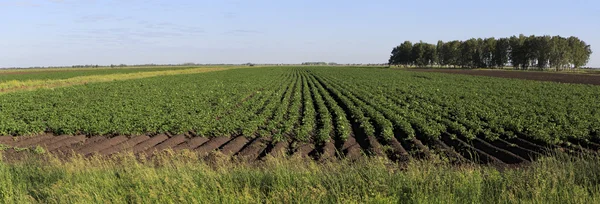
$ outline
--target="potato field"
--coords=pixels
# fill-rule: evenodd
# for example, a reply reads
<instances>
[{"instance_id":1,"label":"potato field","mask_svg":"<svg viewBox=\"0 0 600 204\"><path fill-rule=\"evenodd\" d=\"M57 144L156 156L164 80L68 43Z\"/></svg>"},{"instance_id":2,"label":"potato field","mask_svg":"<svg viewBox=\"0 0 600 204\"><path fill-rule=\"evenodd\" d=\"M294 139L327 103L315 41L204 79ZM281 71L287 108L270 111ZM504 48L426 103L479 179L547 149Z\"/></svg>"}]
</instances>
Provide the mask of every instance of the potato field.
<instances>
[{"instance_id":1,"label":"potato field","mask_svg":"<svg viewBox=\"0 0 600 204\"><path fill-rule=\"evenodd\" d=\"M320 161L346 158L354 159L369 155L382 156L398 162L443 157L455 162L483 163L495 166L509 166L529 163L550 150L557 150L573 154L579 153L596 154L600 147L600 90L598 86L419 72L373 68L339 67L274 67L235 69L197 74L185 74L70 86L59 88L16 92L0 95L0 136L0 143L12 147L26 148L40 146L51 152L109 155L126 151L149 156L166 149L180 150L187 149L204 155L217 150L226 155L251 161L260 160L268 155L305 157Z\"/></svg>"}]
</instances>

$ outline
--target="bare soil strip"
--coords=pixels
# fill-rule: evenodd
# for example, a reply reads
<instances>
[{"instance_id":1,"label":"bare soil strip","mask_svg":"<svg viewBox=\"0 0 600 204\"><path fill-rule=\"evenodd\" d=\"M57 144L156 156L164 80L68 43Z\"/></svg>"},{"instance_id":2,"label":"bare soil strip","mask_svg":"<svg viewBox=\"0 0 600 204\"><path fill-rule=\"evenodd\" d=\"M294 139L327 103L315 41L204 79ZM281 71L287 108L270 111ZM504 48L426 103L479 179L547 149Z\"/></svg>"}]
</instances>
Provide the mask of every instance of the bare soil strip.
<instances>
[{"instance_id":1,"label":"bare soil strip","mask_svg":"<svg viewBox=\"0 0 600 204\"><path fill-rule=\"evenodd\" d=\"M170 138L167 135L163 134L162 134L149 138L151 139L146 140L143 142L134 146L132 149L133 153L140 153Z\"/></svg>"},{"instance_id":2,"label":"bare soil strip","mask_svg":"<svg viewBox=\"0 0 600 204\"><path fill-rule=\"evenodd\" d=\"M205 137L195 137L193 138L188 140L187 142L180 144L173 148L173 150L194 149L195 149L202 145L203 144L209 141L209 139Z\"/></svg>"},{"instance_id":3,"label":"bare soil strip","mask_svg":"<svg viewBox=\"0 0 600 204\"><path fill-rule=\"evenodd\" d=\"M230 137L217 137L213 138L196 149L196 153L197 152L201 154L207 154L211 152L212 151L216 150L224 144L228 142L230 139Z\"/></svg>"},{"instance_id":4,"label":"bare soil strip","mask_svg":"<svg viewBox=\"0 0 600 204\"><path fill-rule=\"evenodd\" d=\"M136 145L141 143L149 139L150 139L150 137L146 135L141 135L132 138L122 143L103 150L99 152L100 154L105 155L111 155L120 151L130 149Z\"/></svg>"},{"instance_id":5,"label":"bare soil strip","mask_svg":"<svg viewBox=\"0 0 600 204\"><path fill-rule=\"evenodd\" d=\"M289 142L285 141L281 141L274 144L274 146L268 154L270 154L276 157L281 157L285 155L287 155L288 150L287 149L289 145Z\"/></svg>"},{"instance_id":6,"label":"bare soil strip","mask_svg":"<svg viewBox=\"0 0 600 204\"><path fill-rule=\"evenodd\" d=\"M531 80L542 81L547 81L563 83L586 84L596 85L600 85L600 75L581 74L563 73L544 72L538 71L521 71L491 70L482 70L460 69L407 69L407 71L430 72L457 74L480 76L485 76L505 78L510 78Z\"/></svg>"},{"instance_id":7,"label":"bare soil strip","mask_svg":"<svg viewBox=\"0 0 600 204\"><path fill-rule=\"evenodd\" d=\"M205 156L212 151L219 151L225 156L233 157L252 162L269 155L277 157L287 156L312 158L319 161L327 161L344 158L351 160L355 160L364 156L363 152L377 150L384 156L401 163L405 163L412 159L427 159L437 154L459 163L469 162L481 164L487 164L501 168L526 164L545 154L552 148L570 151L574 154L597 154L596 150L584 147L578 144L546 145L538 142L520 138L502 139L491 141L481 139L467 140L461 137L451 138L448 134L444 134L439 140L428 141L424 144L416 138L404 141L413 149L409 151L421 151L421 153L408 152L398 140L386 141L387 149L373 137L367 137L369 144L368 148L364 148L350 136L339 149L335 147L335 142L331 140L318 147L311 143L301 142L296 145L292 145L286 141L271 143L271 138L257 138L250 140L242 135L234 138L226 137L216 137L211 139L202 137L189 138L185 135L178 135L170 137L164 134L151 137L146 135L132 136L119 136L108 138L101 136L86 137L82 135L74 136L63 135L59 136L45 135L32 136L19 138L7 137L0 137L0 144L7 148L2 155L9 159L18 159L23 157L21 151L24 148L44 147L48 152L67 154L60 154L67 158L72 153L88 156L94 154L107 156L121 152L132 152L138 155L152 156L154 153L168 149L176 151L185 150L193 150ZM17 146L22 149L12 149ZM413 155L426 155L417 157Z\"/></svg>"},{"instance_id":8,"label":"bare soil strip","mask_svg":"<svg viewBox=\"0 0 600 204\"><path fill-rule=\"evenodd\" d=\"M162 151L166 149L171 149L180 144L185 142L187 140L185 136L186 135L177 135L165 140L157 145L150 148L144 151L144 154L149 156L154 154L155 153Z\"/></svg>"},{"instance_id":9,"label":"bare soil strip","mask_svg":"<svg viewBox=\"0 0 600 204\"><path fill-rule=\"evenodd\" d=\"M238 153L238 156L242 158L243 160L252 161L258 159L263 151L266 151L267 145L270 142L268 138L256 138L247 146Z\"/></svg>"},{"instance_id":10,"label":"bare soil strip","mask_svg":"<svg viewBox=\"0 0 600 204\"><path fill-rule=\"evenodd\" d=\"M103 141L98 143L94 143L93 145L88 148L82 149L78 152L83 155L88 155L95 152L98 152L104 149L109 148L113 146L121 143L129 139L125 136L117 136Z\"/></svg>"},{"instance_id":11,"label":"bare soil strip","mask_svg":"<svg viewBox=\"0 0 600 204\"><path fill-rule=\"evenodd\" d=\"M86 136L82 135L81 135L77 136L71 137L53 143L48 145L46 148L49 151L53 151L61 147L69 147L74 144L80 143L86 140L87 139Z\"/></svg>"},{"instance_id":12,"label":"bare soil strip","mask_svg":"<svg viewBox=\"0 0 600 204\"><path fill-rule=\"evenodd\" d=\"M239 136L234 139L233 139L226 144L225 144L221 150L221 152L227 156L232 156L244 148L244 146L250 141L244 136Z\"/></svg>"}]
</instances>

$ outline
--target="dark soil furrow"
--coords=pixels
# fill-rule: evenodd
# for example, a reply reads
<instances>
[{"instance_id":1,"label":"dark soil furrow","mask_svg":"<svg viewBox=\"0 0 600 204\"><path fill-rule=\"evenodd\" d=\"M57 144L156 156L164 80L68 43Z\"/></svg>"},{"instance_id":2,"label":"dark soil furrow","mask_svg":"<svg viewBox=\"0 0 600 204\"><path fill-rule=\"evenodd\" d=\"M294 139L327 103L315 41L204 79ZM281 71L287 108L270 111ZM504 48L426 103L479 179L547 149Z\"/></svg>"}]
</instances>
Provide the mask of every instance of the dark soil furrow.
<instances>
[{"instance_id":1,"label":"dark soil furrow","mask_svg":"<svg viewBox=\"0 0 600 204\"><path fill-rule=\"evenodd\" d=\"M253 140L250 144L243 148L237 155L242 159L246 161L253 161L259 159L262 153L267 150L268 145L267 145L270 141L269 139L260 137L262 138L257 138Z\"/></svg>"},{"instance_id":2,"label":"dark soil furrow","mask_svg":"<svg viewBox=\"0 0 600 204\"><path fill-rule=\"evenodd\" d=\"M150 137L146 135L140 135L132 138L122 143L103 150L99 152L100 154L105 155L111 155L119 152L123 152L130 151L134 146L147 140L151 138Z\"/></svg>"},{"instance_id":3,"label":"dark soil furrow","mask_svg":"<svg viewBox=\"0 0 600 204\"><path fill-rule=\"evenodd\" d=\"M356 160L363 156L363 152L359 144L358 143L349 147L343 151L344 157L345 158L351 160Z\"/></svg>"},{"instance_id":4,"label":"dark soil furrow","mask_svg":"<svg viewBox=\"0 0 600 204\"><path fill-rule=\"evenodd\" d=\"M66 138L62 140L58 141L55 142L47 145L46 148L47 151L53 151L62 147L69 147L73 145L74 144L81 143L85 141L87 139L85 135L78 135L80 136L75 136Z\"/></svg>"},{"instance_id":5,"label":"dark soil furrow","mask_svg":"<svg viewBox=\"0 0 600 204\"><path fill-rule=\"evenodd\" d=\"M311 155L309 155L315 148L314 144L308 143L301 143L295 150L293 154L292 153L292 157L308 157Z\"/></svg>"},{"instance_id":6,"label":"dark soil furrow","mask_svg":"<svg viewBox=\"0 0 600 204\"><path fill-rule=\"evenodd\" d=\"M343 150L345 150L352 146L359 144L356 141L356 140L353 135L349 137L348 138L343 144L341 148Z\"/></svg>"},{"instance_id":7,"label":"dark soil furrow","mask_svg":"<svg viewBox=\"0 0 600 204\"><path fill-rule=\"evenodd\" d=\"M497 147L492 145L485 141L479 138L475 138L475 139L469 141L473 147L487 153L487 154L492 155L505 163L510 164L514 164L518 163L527 162L528 160L512 153L511 152ZM463 138L461 138L464 141L468 141Z\"/></svg>"},{"instance_id":8,"label":"dark soil furrow","mask_svg":"<svg viewBox=\"0 0 600 204\"><path fill-rule=\"evenodd\" d=\"M373 155L382 157L386 156L386 155L383 150L383 147L379 142L374 136L368 136L367 138L369 143L369 147L371 147L367 150Z\"/></svg>"},{"instance_id":9,"label":"dark soil furrow","mask_svg":"<svg viewBox=\"0 0 600 204\"><path fill-rule=\"evenodd\" d=\"M521 138L509 138L511 139L506 139L506 141L517 145L530 150L541 153L548 153L550 149L549 148L549 147L544 144L537 144Z\"/></svg>"},{"instance_id":10,"label":"dark soil furrow","mask_svg":"<svg viewBox=\"0 0 600 204\"><path fill-rule=\"evenodd\" d=\"M149 156L161 151L172 148L180 144L184 143L187 139L185 135L176 135L166 140L155 146L148 149L143 152L144 154Z\"/></svg>"},{"instance_id":11,"label":"dark soil furrow","mask_svg":"<svg viewBox=\"0 0 600 204\"><path fill-rule=\"evenodd\" d=\"M75 152L85 149L86 149L103 141L107 140L107 138L103 136L97 136L95 137L91 137L86 139L83 143L77 144L76 144L72 147L68 147L66 146L62 148L59 148L59 150L67 150L61 152L67 152L71 149L70 148L74 149Z\"/></svg>"},{"instance_id":12,"label":"dark soil furrow","mask_svg":"<svg viewBox=\"0 0 600 204\"><path fill-rule=\"evenodd\" d=\"M191 150L195 149L210 140L206 137L193 137L185 142L178 145L173 148L173 150L182 150L186 149Z\"/></svg>"},{"instance_id":13,"label":"dark soil furrow","mask_svg":"<svg viewBox=\"0 0 600 204\"><path fill-rule=\"evenodd\" d=\"M321 161L332 160L330 159L335 159L336 155L338 155L337 151L339 150L335 147L335 143L332 141L330 141L325 143L324 144L321 148L320 154L318 155L318 159Z\"/></svg>"},{"instance_id":14,"label":"dark soil furrow","mask_svg":"<svg viewBox=\"0 0 600 204\"><path fill-rule=\"evenodd\" d=\"M455 163L462 163L470 161L457 152L451 147L442 141L438 139L432 141L432 146L437 150L438 154L440 154L450 160L450 162Z\"/></svg>"},{"instance_id":15,"label":"dark soil furrow","mask_svg":"<svg viewBox=\"0 0 600 204\"><path fill-rule=\"evenodd\" d=\"M571 138L567 140L573 144L577 144L586 149L588 149L596 152L600 151L600 145L593 142L581 139Z\"/></svg>"},{"instance_id":16,"label":"dark soil furrow","mask_svg":"<svg viewBox=\"0 0 600 204\"><path fill-rule=\"evenodd\" d=\"M14 137L10 136L0 136L0 144L9 145L7 146L12 146L12 145L14 142L15 141Z\"/></svg>"},{"instance_id":17,"label":"dark soil furrow","mask_svg":"<svg viewBox=\"0 0 600 204\"><path fill-rule=\"evenodd\" d=\"M391 138L387 143L391 148L391 149L392 150L387 153L389 158L393 161L403 162L403 163L407 162L411 159L409 154L403 147L399 141L395 138Z\"/></svg>"},{"instance_id":18,"label":"dark soil furrow","mask_svg":"<svg viewBox=\"0 0 600 204\"><path fill-rule=\"evenodd\" d=\"M457 151L464 157L468 159L477 163L489 164L494 166L501 167L507 166L505 162L479 149L475 148L466 142L458 138L453 139L448 135L443 135L441 138L442 141L452 147Z\"/></svg>"},{"instance_id":19,"label":"dark soil furrow","mask_svg":"<svg viewBox=\"0 0 600 204\"><path fill-rule=\"evenodd\" d=\"M419 139L415 138L412 138L408 141L412 142L410 144L410 153L415 157L423 159L428 159L432 158L432 154L428 147L423 144Z\"/></svg>"},{"instance_id":20,"label":"dark soil furrow","mask_svg":"<svg viewBox=\"0 0 600 204\"><path fill-rule=\"evenodd\" d=\"M26 139L18 140L20 141L15 142L13 146L16 147L22 148L26 148L37 145L38 143L43 141L46 140L50 140L55 136L49 135L43 135L41 136L32 136Z\"/></svg>"},{"instance_id":21,"label":"dark soil furrow","mask_svg":"<svg viewBox=\"0 0 600 204\"><path fill-rule=\"evenodd\" d=\"M266 152L276 158L283 157L287 155L287 147L289 146L289 142L287 141L282 141L275 143L275 144L273 148L272 148L270 152Z\"/></svg>"},{"instance_id":22,"label":"dark soil furrow","mask_svg":"<svg viewBox=\"0 0 600 204\"><path fill-rule=\"evenodd\" d=\"M561 142L558 146L564 151L571 154L598 154L598 153L592 150L584 148L578 144L575 144L567 142Z\"/></svg>"},{"instance_id":23,"label":"dark soil furrow","mask_svg":"<svg viewBox=\"0 0 600 204\"><path fill-rule=\"evenodd\" d=\"M499 138L493 141L489 141L489 143L495 146L508 151L530 161L532 161L540 156L541 156L541 154L532 150L527 149L522 147L515 144L509 143L508 141Z\"/></svg>"},{"instance_id":24,"label":"dark soil furrow","mask_svg":"<svg viewBox=\"0 0 600 204\"><path fill-rule=\"evenodd\" d=\"M195 151L202 155L206 155L212 151L216 150L224 144L228 142L230 139L230 137L216 137L209 140L209 141L198 147Z\"/></svg>"},{"instance_id":25,"label":"dark soil furrow","mask_svg":"<svg viewBox=\"0 0 600 204\"><path fill-rule=\"evenodd\" d=\"M88 155L109 148L113 146L121 143L129 139L125 136L118 136L103 141L95 144L86 148L83 148L78 151L78 153L84 155Z\"/></svg>"},{"instance_id":26,"label":"dark soil furrow","mask_svg":"<svg viewBox=\"0 0 600 204\"><path fill-rule=\"evenodd\" d=\"M228 156L232 156L244 148L244 146L250 141L244 136L239 136L234 139L231 140L222 146L221 151L224 155Z\"/></svg>"},{"instance_id":27,"label":"dark soil furrow","mask_svg":"<svg viewBox=\"0 0 600 204\"><path fill-rule=\"evenodd\" d=\"M135 154L142 153L142 152L155 146L168 139L170 138L168 136L164 134L160 134L160 135L155 136L148 139L132 147L132 152Z\"/></svg>"},{"instance_id":28,"label":"dark soil furrow","mask_svg":"<svg viewBox=\"0 0 600 204\"><path fill-rule=\"evenodd\" d=\"M73 136L65 135L62 135L58 136L54 136L54 137L50 139L44 140L38 143L37 145L42 147L46 147L50 144L54 143L59 142L66 139L69 139Z\"/></svg>"}]
</instances>

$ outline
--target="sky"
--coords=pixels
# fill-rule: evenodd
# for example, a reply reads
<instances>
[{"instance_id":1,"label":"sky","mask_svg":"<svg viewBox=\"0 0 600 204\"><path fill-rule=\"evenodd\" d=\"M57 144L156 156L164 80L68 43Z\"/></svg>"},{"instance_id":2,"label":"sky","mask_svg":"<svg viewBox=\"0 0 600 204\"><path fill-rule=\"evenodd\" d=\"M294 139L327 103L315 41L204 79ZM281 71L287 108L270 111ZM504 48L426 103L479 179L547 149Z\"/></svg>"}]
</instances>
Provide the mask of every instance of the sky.
<instances>
[{"instance_id":1,"label":"sky","mask_svg":"<svg viewBox=\"0 0 600 204\"><path fill-rule=\"evenodd\" d=\"M319 61L343 63L387 63L392 48L406 40L434 43L438 40L464 40L474 37L506 37L518 34L576 36L590 44L594 52L587 66L600 67L600 1L594 0L492 0L488 1L474 0L430 0L410 1L386 0L188 0L0 0L0 67L66 66L85 64L134 64L225 63L299 63L309 61Z\"/></svg>"}]
</instances>

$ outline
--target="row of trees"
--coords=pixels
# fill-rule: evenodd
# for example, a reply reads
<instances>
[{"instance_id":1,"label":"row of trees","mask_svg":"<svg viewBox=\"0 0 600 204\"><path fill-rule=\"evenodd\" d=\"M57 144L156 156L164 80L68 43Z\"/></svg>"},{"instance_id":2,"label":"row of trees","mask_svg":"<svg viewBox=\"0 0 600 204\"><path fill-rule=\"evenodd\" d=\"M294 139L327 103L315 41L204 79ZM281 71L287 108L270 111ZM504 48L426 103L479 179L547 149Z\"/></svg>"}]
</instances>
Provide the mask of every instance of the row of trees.
<instances>
[{"instance_id":1,"label":"row of trees","mask_svg":"<svg viewBox=\"0 0 600 204\"><path fill-rule=\"evenodd\" d=\"M300 65L321 65L319 66L328 65L338 65L337 63L333 62L304 62Z\"/></svg>"},{"instance_id":2,"label":"row of trees","mask_svg":"<svg viewBox=\"0 0 600 204\"><path fill-rule=\"evenodd\" d=\"M430 66L434 65L459 67L468 68L488 68L503 67L511 65L516 68L521 69L527 69L534 67L541 69L555 68L559 70L571 68L578 68L584 66L588 62L592 52L590 46L583 41L576 37L546 36L526 36L522 34L520 35L507 38L474 38L464 41L457 40L448 42L438 41L436 45L423 42L414 43L406 41L393 49L389 61L389 65L420 66Z\"/></svg>"}]
</instances>

